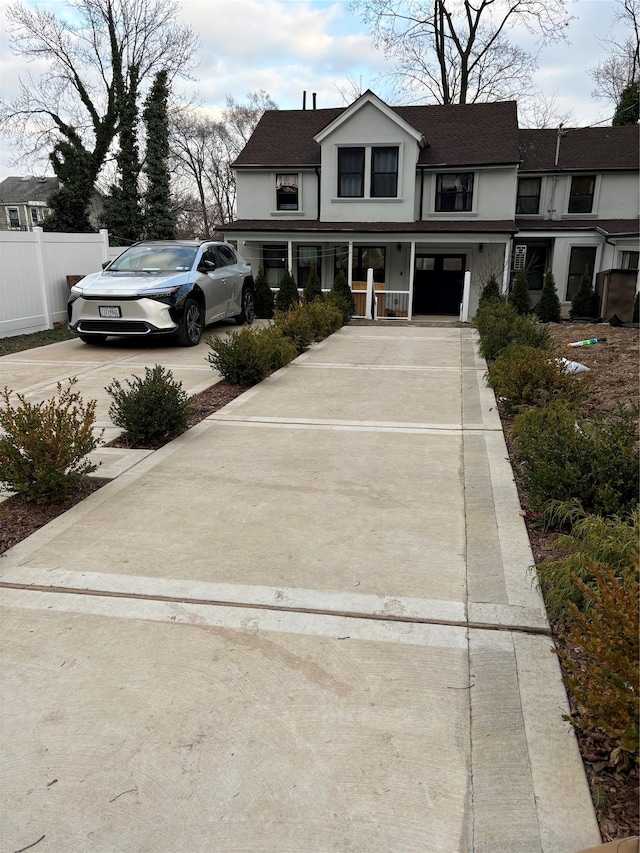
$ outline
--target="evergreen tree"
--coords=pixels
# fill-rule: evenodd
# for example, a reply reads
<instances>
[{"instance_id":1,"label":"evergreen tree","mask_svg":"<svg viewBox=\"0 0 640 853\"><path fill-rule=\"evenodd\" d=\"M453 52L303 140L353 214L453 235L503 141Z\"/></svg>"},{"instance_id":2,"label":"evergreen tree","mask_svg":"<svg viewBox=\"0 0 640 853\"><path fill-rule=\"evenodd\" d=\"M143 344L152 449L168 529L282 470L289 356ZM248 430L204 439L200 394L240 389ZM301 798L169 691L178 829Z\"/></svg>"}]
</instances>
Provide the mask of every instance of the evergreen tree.
<instances>
[{"instance_id":1,"label":"evergreen tree","mask_svg":"<svg viewBox=\"0 0 640 853\"><path fill-rule=\"evenodd\" d=\"M526 274L524 270L520 270L513 283L509 297L509 301L516 310L519 315L525 316L531 313L531 303L529 295L528 284Z\"/></svg>"},{"instance_id":2,"label":"evergreen tree","mask_svg":"<svg viewBox=\"0 0 640 853\"><path fill-rule=\"evenodd\" d=\"M82 233L95 231L89 220L89 206L94 186L95 165L93 154L85 149L76 131L72 128L67 128L67 135L71 142L64 140L57 143L49 157L54 171L61 185L50 197L48 202L51 212L42 224L43 230L74 233Z\"/></svg>"},{"instance_id":3,"label":"evergreen tree","mask_svg":"<svg viewBox=\"0 0 640 853\"><path fill-rule=\"evenodd\" d=\"M272 319L274 315L274 298L273 293L268 283L262 266L260 266L255 281L255 310L257 318L268 319Z\"/></svg>"},{"instance_id":4,"label":"evergreen tree","mask_svg":"<svg viewBox=\"0 0 640 853\"><path fill-rule=\"evenodd\" d=\"M140 166L137 138L138 111L137 104L137 92L135 89L122 98L122 106L119 136L120 146L116 158L119 173L117 182L111 185L109 194L105 197L102 219L104 225L116 239L134 242L143 236L143 223L138 185Z\"/></svg>"},{"instance_id":5,"label":"evergreen tree","mask_svg":"<svg viewBox=\"0 0 640 853\"><path fill-rule=\"evenodd\" d=\"M322 293L321 284L315 264L310 267L310 269L306 285L303 292L304 300L306 304L322 298Z\"/></svg>"},{"instance_id":6,"label":"evergreen tree","mask_svg":"<svg viewBox=\"0 0 640 853\"><path fill-rule=\"evenodd\" d=\"M280 311L285 312L299 304L299 296L296 282L289 270L286 270L281 282L278 292L275 298L275 307Z\"/></svg>"},{"instance_id":7,"label":"evergreen tree","mask_svg":"<svg viewBox=\"0 0 640 853\"><path fill-rule=\"evenodd\" d=\"M561 308L552 271L548 270L545 275L542 289L541 298L535 309L535 311L541 322L560 322L561 318Z\"/></svg>"},{"instance_id":8,"label":"evergreen tree","mask_svg":"<svg viewBox=\"0 0 640 853\"><path fill-rule=\"evenodd\" d=\"M344 271L340 270L336 276L332 288L330 296L331 301L339 308L343 315L343 322L347 323L355 313L355 302L353 294L348 284Z\"/></svg>"},{"instance_id":9,"label":"evergreen tree","mask_svg":"<svg viewBox=\"0 0 640 853\"><path fill-rule=\"evenodd\" d=\"M633 125L638 124L640 117L640 83L637 81L629 84L621 93L612 122L612 126Z\"/></svg>"},{"instance_id":10,"label":"evergreen tree","mask_svg":"<svg viewBox=\"0 0 640 853\"><path fill-rule=\"evenodd\" d=\"M147 131L147 149L144 170L147 178L145 222L146 238L151 239L175 239L176 217L171 205L169 159L169 126L167 105L169 93L168 72L164 70L156 74L152 87L146 100L143 115Z\"/></svg>"},{"instance_id":11,"label":"evergreen tree","mask_svg":"<svg viewBox=\"0 0 640 853\"><path fill-rule=\"evenodd\" d=\"M598 313L597 299L594 292L588 267L586 265L584 272L581 278L580 284L572 299L570 313L570 318L596 318Z\"/></svg>"},{"instance_id":12,"label":"evergreen tree","mask_svg":"<svg viewBox=\"0 0 640 853\"><path fill-rule=\"evenodd\" d=\"M501 296L499 284L494 274L492 274L482 290L479 301L479 307L487 303L498 301L502 298Z\"/></svg>"}]
</instances>

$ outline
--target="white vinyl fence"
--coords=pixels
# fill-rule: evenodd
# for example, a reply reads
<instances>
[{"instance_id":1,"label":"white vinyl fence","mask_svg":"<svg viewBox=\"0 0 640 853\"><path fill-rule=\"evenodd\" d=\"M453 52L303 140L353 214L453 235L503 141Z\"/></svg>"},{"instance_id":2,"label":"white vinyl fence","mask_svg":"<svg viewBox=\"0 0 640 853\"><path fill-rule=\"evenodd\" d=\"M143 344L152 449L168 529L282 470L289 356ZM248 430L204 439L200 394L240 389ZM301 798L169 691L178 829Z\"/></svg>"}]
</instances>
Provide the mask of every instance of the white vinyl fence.
<instances>
[{"instance_id":1,"label":"white vinyl fence","mask_svg":"<svg viewBox=\"0 0 640 853\"><path fill-rule=\"evenodd\" d=\"M107 230L89 234L77 234L46 232L37 227L30 232L0 231L0 337L8 337L53 328L54 323L67 320L68 276L80 276L99 271L103 263L116 257L124 249L109 246Z\"/></svg>"}]
</instances>

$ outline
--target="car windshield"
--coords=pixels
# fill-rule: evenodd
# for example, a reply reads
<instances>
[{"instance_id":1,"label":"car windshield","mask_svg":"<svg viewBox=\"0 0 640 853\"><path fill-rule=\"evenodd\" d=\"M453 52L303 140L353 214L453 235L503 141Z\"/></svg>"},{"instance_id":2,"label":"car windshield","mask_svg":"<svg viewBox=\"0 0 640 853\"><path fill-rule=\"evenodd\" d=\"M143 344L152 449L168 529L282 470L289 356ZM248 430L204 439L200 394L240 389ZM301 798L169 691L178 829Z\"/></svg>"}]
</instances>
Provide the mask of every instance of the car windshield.
<instances>
[{"instance_id":1,"label":"car windshield","mask_svg":"<svg viewBox=\"0 0 640 853\"><path fill-rule=\"evenodd\" d=\"M109 271L144 272L170 272L191 270L197 253L197 247L183 246L157 245L152 246L146 245L138 245L128 249L110 265Z\"/></svg>"}]
</instances>

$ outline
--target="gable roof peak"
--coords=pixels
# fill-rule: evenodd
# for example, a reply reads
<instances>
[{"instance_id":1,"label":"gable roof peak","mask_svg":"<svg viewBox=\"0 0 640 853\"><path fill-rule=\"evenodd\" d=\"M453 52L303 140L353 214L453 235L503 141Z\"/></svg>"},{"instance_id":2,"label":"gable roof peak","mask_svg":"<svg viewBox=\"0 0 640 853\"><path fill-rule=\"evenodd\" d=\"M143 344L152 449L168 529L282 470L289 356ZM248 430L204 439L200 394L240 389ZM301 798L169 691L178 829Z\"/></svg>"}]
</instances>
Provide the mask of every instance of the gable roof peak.
<instances>
[{"instance_id":1,"label":"gable roof peak","mask_svg":"<svg viewBox=\"0 0 640 853\"><path fill-rule=\"evenodd\" d=\"M313 137L315 142L320 143L367 104L371 104L393 122L399 126L415 139L419 146L423 148L427 144L424 135L410 123L404 119L392 108L371 90L369 88L347 107L332 121L328 124Z\"/></svg>"}]
</instances>

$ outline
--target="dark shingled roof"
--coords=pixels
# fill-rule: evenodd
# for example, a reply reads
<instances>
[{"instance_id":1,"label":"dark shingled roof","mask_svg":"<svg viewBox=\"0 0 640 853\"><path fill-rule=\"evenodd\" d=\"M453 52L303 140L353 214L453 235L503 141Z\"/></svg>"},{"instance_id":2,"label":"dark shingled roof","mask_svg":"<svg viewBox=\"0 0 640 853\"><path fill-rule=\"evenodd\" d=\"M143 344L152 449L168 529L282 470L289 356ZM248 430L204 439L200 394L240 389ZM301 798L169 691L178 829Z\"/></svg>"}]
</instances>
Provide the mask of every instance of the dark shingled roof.
<instances>
[{"instance_id":1,"label":"dark shingled roof","mask_svg":"<svg viewBox=\"0 0 640 853\"><path fill-rule=\"evenodd\" d=\"M569 231L573 230L592 231L599 229L610 235L638 235L640 231L640 226L637 219L624 220L572 219L565 218L558 220L531 219L524 217L518 217L515 222L519 231Z\"/></svg>"},{"instance_id":2,"label":"dark shingled roof","mask_svg":"<svg viewBox=\"0 0 640 853\"><path fill-rule=\"evenodd\" d=\"M9 177L0 182L0 204L25 204L31 201L46 202L53 191L58 190L58 177L43 178L35 177L24 178L20 177Z\"/></svg>"},{"instance_id":3,"label":"dark shingled roof","mask_svg":"<svg viewBox=\"0 0 640 853\"><path fill-rule=\"evenodd\" d=\"M420 153L419 164L427 166L464 166L518 163L520 159L516 105L514 101L485 104L390 107L400 117L424 136L428 144ZM321 146L312 140L315 135L343 113L346 108L315 110L278 110L265 112L249 141L233 165L240 167L261 166L270 167L320 166Z\"/></svg>"},{"instance_id":4,"label":"dark shingled roof","mask_svg":"<svg viewBox=\"0 0 640 853\"><path fill-rule=\"evenodd\" d=\"M568 128L563 130L560 142L558 165L555 165L557 138L557 129L520 129L520 143L522 162L521 171L569 171L587 170L600 172L610 170L638 170L640 155L640 138L638 125L626 126L582 128Z\"/></svg>"},{"instance_id":5,"label":"dark shingled roof","mask_svg":"<svg viewBox=\"0 0 640 853\"><path fill-rule=\"evenodd\" d=\"M260 220L244 219L215 227L224 232L247 231L291 232L296 233L305 232L316 233L320 232L421 233L512 233L517 230L513 220L496 221L458 220L454 222L440 220L434 221L424 220L412 222L332 222L312 220L278 220L266 219Z\"/></svg>"}]
</instances>

